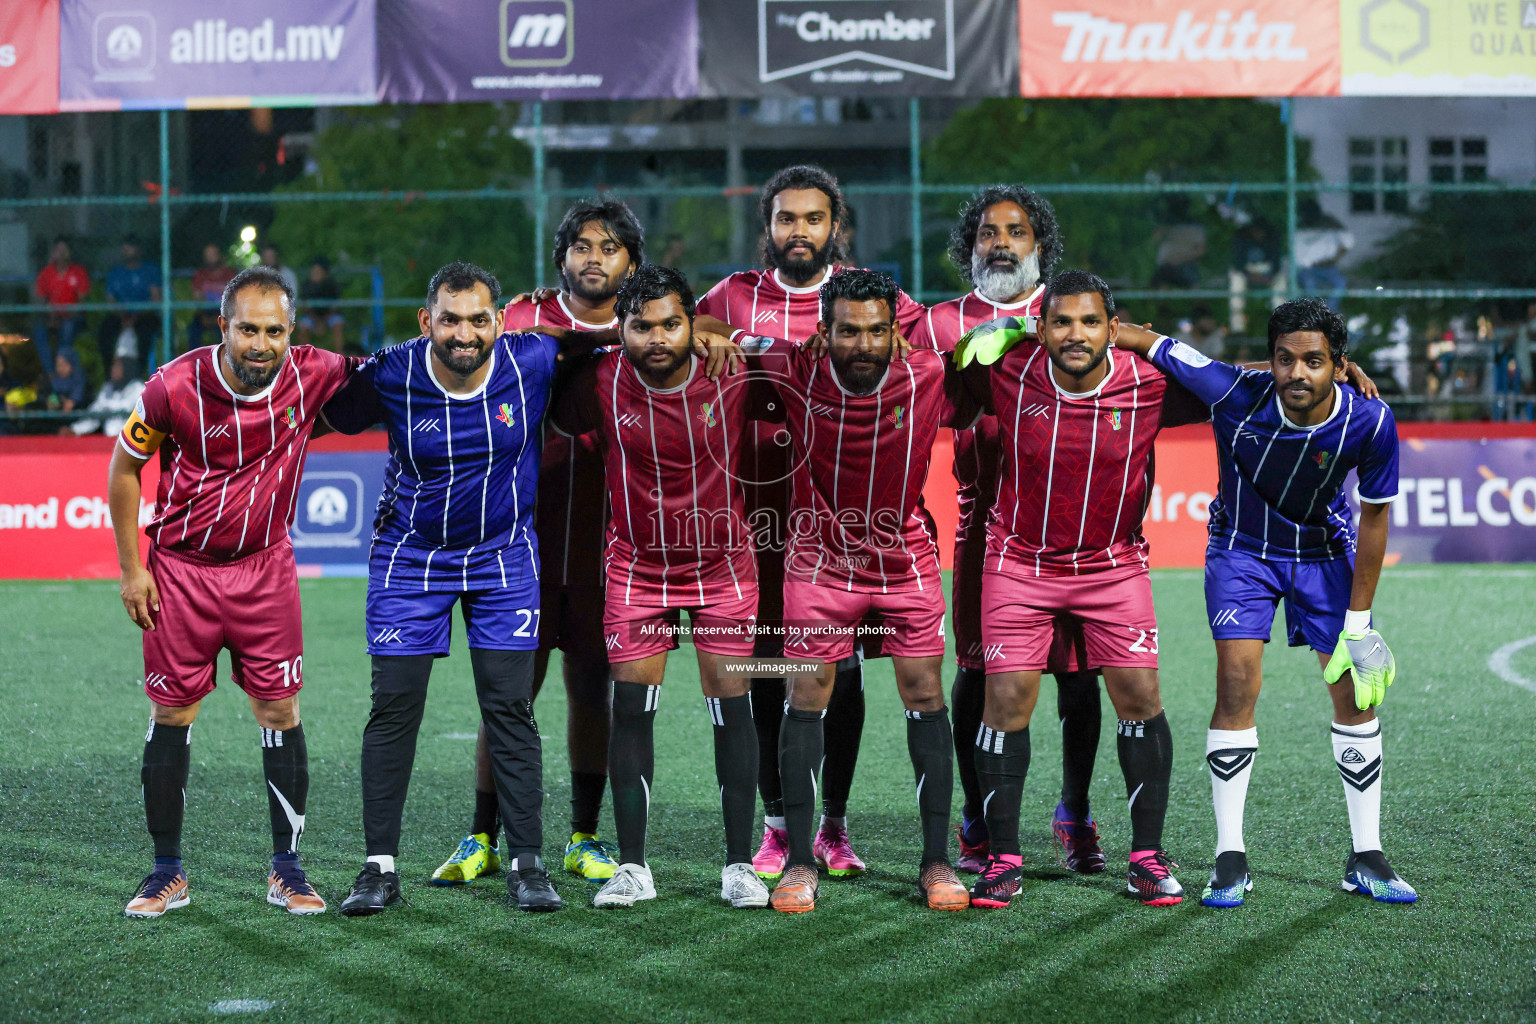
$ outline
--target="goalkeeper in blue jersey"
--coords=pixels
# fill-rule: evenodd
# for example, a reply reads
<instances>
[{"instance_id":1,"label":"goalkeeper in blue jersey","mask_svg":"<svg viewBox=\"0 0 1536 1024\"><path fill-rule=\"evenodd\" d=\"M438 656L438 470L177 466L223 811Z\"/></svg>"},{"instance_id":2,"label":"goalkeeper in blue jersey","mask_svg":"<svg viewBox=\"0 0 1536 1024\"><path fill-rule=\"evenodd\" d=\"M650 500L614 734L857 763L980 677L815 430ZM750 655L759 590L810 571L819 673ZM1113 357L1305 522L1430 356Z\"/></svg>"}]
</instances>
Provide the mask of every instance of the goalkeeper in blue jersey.
<instances>
[{"instance_id":1,"label":"goalkeeper in blue jersey","mask_svg":"<svg viewBox=\"0 0 1536 1024\"><path fill-rule=\"evenodd\" d=\"M1220 471L1219 497L1211 503L1205 579L1207 610L1217 650L1217 698L1207 742L1218 834L1215 868L1201 901L1209 907L1238 907L1251 887L1242 830L1244 805L1257 744L1255 708L1261 685L1263 646L1269 638L1277 604L1283 602L1290 646L1310 646L1317 654L1333 705L1332 747L1343 782L1353 841L1342 888L1388 903L1413 902L1417 892L1393 871L1382 852L1379 827L1382 762L1381 727L1374 710L1395 678L1395 663L1385 641L1372 627L1371 608L1386 547L1390 502L1398 496L1398 440L1390 408L1336 382L1347 341L1346 323L1320 299L1304 298L1276 307L1267 326L1272 373L1214 362L1189 346L1141 328L1123 325L1116 344L1143 355L1211 407ZM1357 530L1343 492L1349 470L1356 470L1361 513Z\"/></svg>"}]
</instances>

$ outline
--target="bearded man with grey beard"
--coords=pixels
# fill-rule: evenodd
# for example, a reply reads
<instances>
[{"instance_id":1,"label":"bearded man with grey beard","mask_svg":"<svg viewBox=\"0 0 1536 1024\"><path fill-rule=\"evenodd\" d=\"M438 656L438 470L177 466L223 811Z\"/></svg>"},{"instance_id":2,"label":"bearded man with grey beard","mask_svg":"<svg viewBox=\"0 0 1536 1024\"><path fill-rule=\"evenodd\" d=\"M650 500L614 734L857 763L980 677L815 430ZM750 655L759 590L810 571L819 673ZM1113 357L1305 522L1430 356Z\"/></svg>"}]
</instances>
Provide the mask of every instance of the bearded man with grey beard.
<instances>
[{"instance_id":1,"label":"bearded man with grey beard","mask_svg":"<svg viewBox=\"0 0 1536 1024\"><path fill-rule=\"evenodd\" d=\"M951 236L950 259L975 290L963 296L931 307L911 335L911 346L949 352L970 328L995 318L1012 315L1032 319L1039 315L1043 284L1062 254L1062 239L1053 209L1046 199L1018 185L996 185L983 189L966 202ZM955 431L953 467L959 490L959 509L951 596L957 667L950 703L964 801L958 870L980 873L990 850L972 749L981 722L985 693L981 623L981 580L988 518L998 490L999 426L995 416L985 415L970 429ZM1049 667L1056 677L1063 739L1063 792L1051 824L1067 867L1084 874L1104 871L1105 860L1089 806L1088 791L1097 751L1101 714L1096 671L1081 662L1083 648L1069 623L1058 624Z\"/></svg>"}]
</instances>

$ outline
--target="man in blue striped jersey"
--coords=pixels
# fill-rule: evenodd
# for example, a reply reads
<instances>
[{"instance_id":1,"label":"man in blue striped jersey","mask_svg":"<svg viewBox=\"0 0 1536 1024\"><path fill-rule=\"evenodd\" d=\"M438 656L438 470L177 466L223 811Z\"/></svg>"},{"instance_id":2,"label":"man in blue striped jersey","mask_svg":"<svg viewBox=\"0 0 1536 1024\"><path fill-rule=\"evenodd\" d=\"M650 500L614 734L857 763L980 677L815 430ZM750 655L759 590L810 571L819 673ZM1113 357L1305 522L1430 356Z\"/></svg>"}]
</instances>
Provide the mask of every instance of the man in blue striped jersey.
<instances>
[{"instance_id":1,"label":"man in blue striped jersey","mask_svg":"<svg viewBox=\"0 0 1536 1024\"><path fill-rule=\"evenodd\" d=\"M1380 635L1372 628L1370 611L1386 547L1390 503L1398 494L1398 445L1394 418L1387 405L1334 382L1348 340L1345 322L1320 299L1304 298L1276 307L1267 326L1272 373L1215 362L1183 343L1124 324L1115 344L1143 355L1211 407L1220 469L1219 497L1211 503L1205 581L1207 609L1217 650L1217 700L1207 741L1218 833L1215 868L1201 901L1208 906L1237 907L1252 888L1242 831L1244 804L1257 743L1255 708L1261 684L1261 661L1278 603L1284 602L1289 645L1310 647L1317 653L1333 706L1332 740L1336 764L1343 780L1353 842L1342 887L1386 903L1413 902L1418 894L1392 870L1381 850L1380 819L1382 751L1381 728L1374 711L1395 676L1395 662ZM1356 470L1361 513L1357 531L1343 489L1349 470Z\"/></svg>"}]
</instances>

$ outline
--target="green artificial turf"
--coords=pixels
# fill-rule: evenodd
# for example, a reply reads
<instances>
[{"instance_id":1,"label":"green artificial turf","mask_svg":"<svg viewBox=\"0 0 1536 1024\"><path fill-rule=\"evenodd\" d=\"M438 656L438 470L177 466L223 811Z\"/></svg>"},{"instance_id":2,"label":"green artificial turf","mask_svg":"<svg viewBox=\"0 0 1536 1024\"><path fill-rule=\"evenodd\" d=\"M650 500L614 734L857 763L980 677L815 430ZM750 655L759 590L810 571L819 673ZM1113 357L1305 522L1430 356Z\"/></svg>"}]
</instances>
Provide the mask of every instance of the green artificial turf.
<instances>
[{"instance_id":1,"label":"green artificial turf","mask_svg":"<svg viewBox=\"0 0 1536 1024\"><path fill-rule=\"evenodd\" d=\"M1198 905L1215 841L1203 741L1213 695L1213 659L1198 572L1156 572L1164 691L1177 757L1165 841L1190 896L1178 908L1150 909L1122 895L1128 823L1107 698L1094 794L1111 870L1092 878L1059 869L1047 827L1061 777L1052 688L1045 684L1023 810L1026 889L1008 910L939 915L920 905L912 884L920 843L904 729L888 661L867 664L868 720L850 807L850 834L873 870L854 882L825 881L817 910L807 916L731 910L717 898L722 843L708 720L688 650L674 655L658 718L650 857L660 898L627 911L591 909L592 883L557 875L568 908L553 916L516 913L499 878L452 890L424 884L466 829L472 804L473 690L459 625L454 656L437 664L398 858L409 904L375 918L291 917L264 902L269 838L257 728L226 667L194 730L184 849L193 903L156 921L125 920L120 911L151 862L138 785L146 707L137 632L122 613L114 583L0 583L0 794L0 1020L679 1021L1507 1021L1536 1019L1535 696L1489 670L1491 652L1536 631L1536 571L1507 567L1412 567L1385 573L1376 615L1401 669L1384 709L1386 853L1422 896L1416 906L1381 906L1338 888L1350 836L1328 734L1328 704L1311 654L1269 645L1246 833L1256 886L1245 908L1217 912ZM303 581L306 630L303 712L313 775L303 850L311 878L336 907L363 859L357 758L369 701L360 580ZM546 858L557 865L570 798L559 682L538 700L546 757ZM1508 672L1536 680L1536 644L1511 658Z\"/></svg>"}]
</instances>

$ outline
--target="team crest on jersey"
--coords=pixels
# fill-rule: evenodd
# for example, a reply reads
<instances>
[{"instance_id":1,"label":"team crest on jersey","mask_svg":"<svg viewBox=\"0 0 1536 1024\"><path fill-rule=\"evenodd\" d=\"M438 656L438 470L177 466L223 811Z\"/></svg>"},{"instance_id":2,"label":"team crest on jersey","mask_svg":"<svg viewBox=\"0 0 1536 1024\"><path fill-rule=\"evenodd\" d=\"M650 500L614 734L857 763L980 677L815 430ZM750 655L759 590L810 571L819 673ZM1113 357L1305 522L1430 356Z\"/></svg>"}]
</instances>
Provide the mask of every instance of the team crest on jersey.
<instances>
[{"instance_id":1,"label":"team crest on jersey","mask_svg":"<svg viewBox=\"0 0 1536 1024\"><path fill-rule=\"evenodd\" d=\"M1107 418L1111 426L1112 430L1119 431L1122 426L1122 410L1117 408L1112 410L1107 414Z\"/></svg>"},{"instance_id":2,"label":"team crest on jersey","mask_svg":"<svg viewBox=\"0 0 1536 1024\"><path fill-rule=\"evenodd\" d=\"M288 406L284 415L284 420L287 426L291 429L297 429L298 425L296 417L296 410L294 406Z\"/></svg>"},{"instance_id":3,"label":"team crest on jersey","mask_svg":"<svg viewBox=\"0 0 1536 1024\"><path fill-rule=\"evenodd\" d=\"M500 403L498 415L495 418L506 426L510 427L515 416L515 412L509 403Z\"/></svg>"},{"instance_id":4,"label":"team crest on jersey","mask_svg":"<svg viewBox=\"0 0 1536 1024\"><path fill-rule=\"evenodd\" d=\"M1329 462L1333 458L1332 453L1325 451L1319 451L1313 456L1313 460L1322 470L1327 470Z\"/></svg>"},{"instance_id":5,"label":"team crest on jersey","mask_svg":"<svg viewBox=\"0 0 1536 1024\"><path fill-rule=\"evenodd\" d=\"M901 429L904 424L905 410L904 406L898 405L893 410L889 418L895 429Z\"/></svg>"},{"instance_id":6,"label":"team crest on jersey","mask_svg":"<svg viewBox=\"0 0 1536 1024\"><path fill-rule=\"evenodd\" d=\"M717 425L715 415L715 406L711 403L703 403L700 411L699 420L708 427L712 428Z\"/></svg>"}]
</instances>

